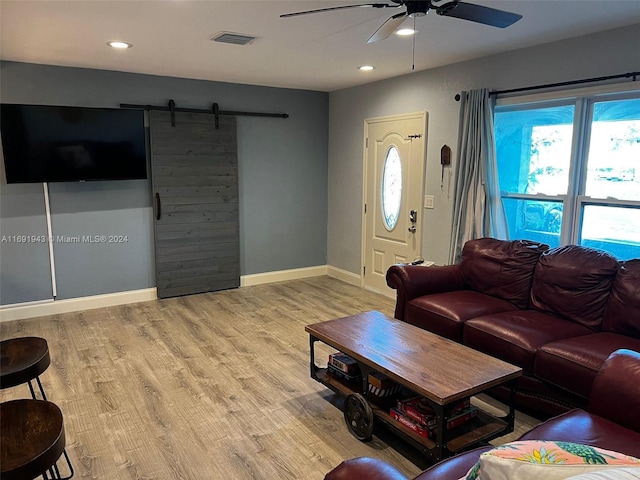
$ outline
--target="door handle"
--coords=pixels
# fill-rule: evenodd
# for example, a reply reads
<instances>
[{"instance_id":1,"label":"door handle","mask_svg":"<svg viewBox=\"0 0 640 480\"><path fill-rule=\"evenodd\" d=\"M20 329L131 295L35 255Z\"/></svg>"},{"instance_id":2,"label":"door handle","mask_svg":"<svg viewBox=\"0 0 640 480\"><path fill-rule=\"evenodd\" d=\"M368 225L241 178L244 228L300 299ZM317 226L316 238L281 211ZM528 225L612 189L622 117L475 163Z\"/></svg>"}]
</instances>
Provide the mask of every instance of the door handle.
<instances>
[{"instance_id":1,"label":"door handle","mask_svg":"<svg viewBox=\"0 0 640 480\"><path fill-rule=\"evenodd\" d=\"M156 192L155 196L156 198L156 205L157 213L156 220L158 220L158 222L161 218L161 202L159 193Z\"/></svg>"},{"instance_id":2,"label":"door handle","mask_svg":"<svg viewBox=\"0 0 640 480\"><path fill-rule=\"evenodd\" d=\"M413 223L417 223L417 210L411 210L409 216L410 222Z\"/></svg>"},{"instance_id":3,"label":"door handle","mask_svg":"<svg viewBox=\"0 0 640 480\"><path fill-rule=\"evenodd\" d=\"M413 225L408 228L408 230L409 232L414 233L416 232L416 227L417 226Z\"/></svg>"}]
</instances>

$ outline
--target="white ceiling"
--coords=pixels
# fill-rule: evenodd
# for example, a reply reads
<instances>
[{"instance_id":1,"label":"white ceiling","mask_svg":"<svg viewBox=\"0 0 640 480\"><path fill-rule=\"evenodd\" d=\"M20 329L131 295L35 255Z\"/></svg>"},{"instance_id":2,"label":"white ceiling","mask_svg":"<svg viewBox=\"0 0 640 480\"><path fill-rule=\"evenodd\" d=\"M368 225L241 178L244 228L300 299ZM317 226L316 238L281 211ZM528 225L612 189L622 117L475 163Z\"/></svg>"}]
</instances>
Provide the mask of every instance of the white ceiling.
<instances>
[{"instance_id":1,"label":"white ceiling","mask_svg":"<svg viewBox=\"0 0 640 480\"><path fill-rule=\"evenodd\" d=\"M44 64L93 68L239 83L329 91L410 73L412 61L412 38L396 36L375 44L366 44L366 40L389 16L404 10L357 8L284 19L278 17L283 13L332 6L363 3L359 1L250 0L48 0L0 0L0 58L4 60ZM501 29L432 14L416 19L415 71L421 70L619 27L640 23L640 0L467 0L469 2L522 14L524 18L510 27ZM214 43L209 38L221 31L248 34L258 37L253 43L243 46ZM120 51L105 46L109 40L120 40L134 44L132 49ZM375 70L367 73L356 70L362 64L375 64Z\"/></svg>"}]
</instances>

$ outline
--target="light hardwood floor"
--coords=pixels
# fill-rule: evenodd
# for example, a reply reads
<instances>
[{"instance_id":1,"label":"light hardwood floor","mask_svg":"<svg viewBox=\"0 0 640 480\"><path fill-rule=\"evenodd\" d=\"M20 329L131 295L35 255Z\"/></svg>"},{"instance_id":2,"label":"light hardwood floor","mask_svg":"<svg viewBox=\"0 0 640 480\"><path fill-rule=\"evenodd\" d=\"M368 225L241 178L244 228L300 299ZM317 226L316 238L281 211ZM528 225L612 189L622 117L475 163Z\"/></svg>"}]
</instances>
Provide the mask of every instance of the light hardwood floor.
<instances>
[{"instance_id":1,"label":"light hardwood floor","mask_svg":"<svg viewBox=\"0 0 640 480\"><path fill-rule=\"evenodd\" d=\"M327 277L319 277L205 294L0 323L0 339L31 335L47 338L53 363L41 377L49 399L61 407L64 415L68 452L79 478L120 479L318 479L344 459L365 455L385 459L411 477L427 465L413 450L382 429L370 443L362 443L348 433L335 395L309 377L307 324L376 309L393 317L394 300ZM0 401L30 396L25 385L0 391ZM518 431L529 429L536 421L518 414ZM497 443L519 435L515 433Z\"/></svg>"}]
</instances>

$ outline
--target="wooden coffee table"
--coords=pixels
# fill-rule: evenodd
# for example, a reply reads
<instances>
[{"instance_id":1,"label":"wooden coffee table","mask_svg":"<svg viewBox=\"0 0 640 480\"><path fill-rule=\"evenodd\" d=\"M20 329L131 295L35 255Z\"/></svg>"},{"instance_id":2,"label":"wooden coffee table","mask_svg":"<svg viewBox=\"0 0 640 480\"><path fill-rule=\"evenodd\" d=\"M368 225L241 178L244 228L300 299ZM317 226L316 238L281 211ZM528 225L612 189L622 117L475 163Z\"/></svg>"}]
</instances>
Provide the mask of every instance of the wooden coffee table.
<instances>
[{"instance_id":1,"label":"wooden coffee table","mask_svg":"<svg viewBox=\"0 0 640 480\"><path fill-rule=\"evenodd\" d=\"M515 414L515 382L523 371L517 367L401 321L390 318L379 312L373 311L352 316L309 325L304 328L310 334L310 376L335 392L348 396L344 407L349 410L349 400L355 404L355 418L346 416L354 414L345 410L345 418L358 429L357 423L375 419L386 424L423 452L433 461L437 461L481 443L513 431ZM379 371L404 388L424 398L434 410L437 419L436 432L432 439L423 437L393 419L390 414L391 400L376 397L368 392L368 373ZM506 383L511 392L508 414L501 418L480 410L472 420L458 427L449 430L445 428L446 420L453 406L461 400ZM348 355L357 361L362 374L362 381L350 382L338 378L315 364L315 344L318 340ZM363 400L367 405L356 405Z\"/></svg>"}]
</instances>

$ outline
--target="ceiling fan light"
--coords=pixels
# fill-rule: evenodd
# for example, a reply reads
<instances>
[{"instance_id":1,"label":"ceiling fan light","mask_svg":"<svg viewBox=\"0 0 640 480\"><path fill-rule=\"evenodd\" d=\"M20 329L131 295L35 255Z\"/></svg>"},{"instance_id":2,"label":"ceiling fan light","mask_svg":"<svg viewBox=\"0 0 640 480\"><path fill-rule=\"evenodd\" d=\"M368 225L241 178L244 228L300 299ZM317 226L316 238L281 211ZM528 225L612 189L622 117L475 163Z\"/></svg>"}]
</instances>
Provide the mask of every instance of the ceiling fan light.
<instances>
[{"instance_id":1,"label":"ceiling fan light","mask_svg":"<svg viewBox=\"0 0 640 480\"><path fill-rule=\"evenodd\" d=\"M371 71L375 69L375 67L371 65L363 65L358 67L358 69L362 71Z\"/></svg>"},{"instance_id":2,"label":"ceiling fan light","mask_svg":"<svg viewBox=\"0 0 640 480\"><path fill-rule=\"evenodd\" d=\"M134 47L132 46L134 45L125 42L119 41L109 41L111 42L107 42L107 45L113 48L120 49L126 49Z\"/></svg>"},{"instance_id":3,"label":"ceiling fan light","mask_svg":"<svg viewBox=\"0 0 640 480\"><path fill-rule=\"evenodd\" d=\"M408 36L413 35L418 32L412 28L403 28L398 30L395 32L397 35L404 36Z\"/></svg>"}]
</instances>

